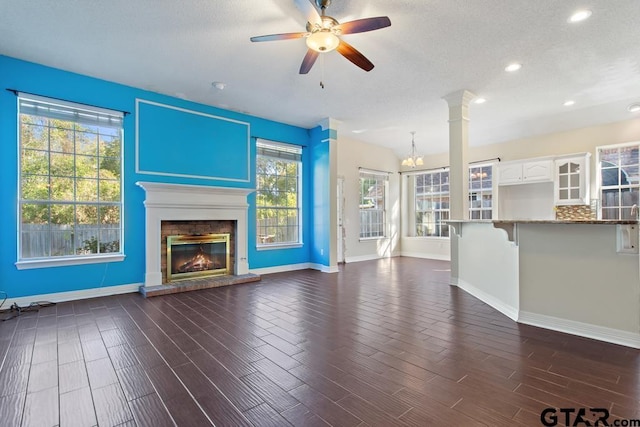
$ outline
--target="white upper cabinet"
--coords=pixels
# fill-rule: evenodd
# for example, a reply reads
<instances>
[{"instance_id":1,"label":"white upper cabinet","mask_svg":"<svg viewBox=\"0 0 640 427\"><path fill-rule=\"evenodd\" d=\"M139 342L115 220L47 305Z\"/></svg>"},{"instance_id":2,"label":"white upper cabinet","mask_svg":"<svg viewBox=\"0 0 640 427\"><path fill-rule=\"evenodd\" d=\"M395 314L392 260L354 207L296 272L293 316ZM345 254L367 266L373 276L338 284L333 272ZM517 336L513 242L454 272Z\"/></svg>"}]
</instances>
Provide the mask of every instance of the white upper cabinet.
<instances>
[{"instance_id":1,"label":"white upper cabinet","mask_svg":"<svg viewBox=\"0 0 640 427\"><path fill-rule=\"evenodd\" d=\"M554 200L556 205L584 205L589 204L590 168L590 153L568 157L558 158L555 161Z\"/></svg>"},{"instance_id":2,"label":"white upper cabinet","mask_svg":"<svg viewBox=\"0 0 640 427\"><path fill-rule=\"evenodd\" d=\"M498 164L499 177L498 181L499 185L508 185L532 183L543 182L551 182L553 179L553 161L549 159L541 160L518 162L509 162Z\"/></svg>"},{"instance_id":3,"label":"white upper cabinet","mask_svg":"<svg viewBox=\"0 0 640 427\"><path fill-rule=\"evenodd\" d=\"M539 161L535 161L525 162L523 165L523 182L547 182L553 180L553 160L541 160Z\"/></svg>"},{"instance_id":4,"label":"white upper cabinet","mask_svg":"<svg viewBox=\"0 0 640 427\"><path fill-rule=\"evenodd\" d=\"M500 185L517 184L521 183L522 179L522 163L505 163L498 165L499 178L498 181Z\"/></svg>"}]
</instances>

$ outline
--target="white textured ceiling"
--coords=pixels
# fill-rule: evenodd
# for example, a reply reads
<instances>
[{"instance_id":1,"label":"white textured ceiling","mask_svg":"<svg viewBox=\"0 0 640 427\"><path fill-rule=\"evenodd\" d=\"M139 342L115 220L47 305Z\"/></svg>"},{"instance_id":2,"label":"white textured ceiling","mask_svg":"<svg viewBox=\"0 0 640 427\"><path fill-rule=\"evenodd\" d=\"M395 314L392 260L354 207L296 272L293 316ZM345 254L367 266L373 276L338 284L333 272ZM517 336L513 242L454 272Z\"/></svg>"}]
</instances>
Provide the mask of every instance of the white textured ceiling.
<instances>
[{"instance_id":1,"label":"white textured ceiling","mask_svg":"<svg viewBox=\"0 0 640 427\"><path fill-rule=\"evenodd\" d=\"M640 100L640 0L334 0L327 13L342 22L359 18L388 15L393 26L378 31L342 36L376 65L369 74L361 70L335 52L322 55L308 75L297 74L307 47L302 39L251 44L250 36L276 33L304 31L305 19L292 0L19 0L1 0L0 5L0 54L22 59L195 101L309 128L327 116L342 121L341 134L394 149L401 156L409 150L410 132L415 129L417 150L426 154L448 150L447 106L441 97L464 88L488 99L485 104L471 106L470 145L480 145L632 118L626 107ZM568 25L567 18L581 7L594 11L590 20ZM522 62L523 68L515 74L505 73L504 66L513 61ZM211 88L213 80L227 83L224 92ZM573 107L562 106L566 99L576 100Z\"/></svg>"}]
</instances>

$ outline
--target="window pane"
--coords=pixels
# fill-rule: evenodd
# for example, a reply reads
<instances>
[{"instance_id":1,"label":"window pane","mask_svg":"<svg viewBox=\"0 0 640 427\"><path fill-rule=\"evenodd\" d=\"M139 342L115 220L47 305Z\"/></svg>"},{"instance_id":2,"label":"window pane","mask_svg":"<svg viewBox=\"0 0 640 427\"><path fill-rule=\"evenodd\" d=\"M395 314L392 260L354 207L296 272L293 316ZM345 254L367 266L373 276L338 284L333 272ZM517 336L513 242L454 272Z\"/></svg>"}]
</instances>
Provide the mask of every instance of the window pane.
<instances>
[{"instance_id":1,"label":"window pane","mask_svg":"<svg viewBox=\"0 0 640 427\"><path fill-rule=\"evenodd\" d=\"M625 148L620 150L620 165L622 166L633 165L637 165L639 162L639 151L637 147L632 148Z\"/></svg>"},{"instance_id":2,"label":"window pane","mask_svg":"<svg viewBox=\"0 0 640 427\"><path fill-rule=\"evenodd\" d=\"M115 130L104 128L100 130L100 134L98 138L99 144L98 143L99 152L100 157L121 157L121 143L120 132Z\"/></svg>"},{"instance_id":3,"label":"window pane","mask_svg":"<svg viewBox=\"0 0 640 427\"><path fill-rule=\"evenodd\" d=\"M121 214L119 205L113 205L109 206L102 206L98 208L99 216L98 218L101 225L106 226L115 226L119 227L120 223Z\"/></svg>"},{"instance_id":4,"label":"window pane","mask_svg":"<svg viewBox=\"0 0 640 427\"><path fill-rule=\"evenodd\" d=\"M94 205L76 205L76 216L78 225L91 225L96 226L98 223L98 207Z\"/></svg>"},{"instance_id":5,"label":"window pane","mask_svg":"<svg viewBox=\"0 0 640 427\"><path fill-rule=\"evenodd\" d=\"M90 132L76 132L76 150L77 154L81 154L86 155L95 156L98 154L97 147L97 134Z\"/></svg>"},{"instance_id":6,"label":"window pane","mask_svg":"<svg viewBox=\"0 0 640 427\"><path fill-rule=\"evenodd\" d=\"M68 201L72 202L74 199L74 184L75 180L71 178L51 177L51 191L50 196L51 200L60 201Z\"/></svg>"},{"instance_id":7,"label":"window pane","mask_svg":"<svg viewBox=\"0 0 640 427\"><path fill-rule=\"evenodd\" d=\"M82 202L91 201L98 201L98 179L76 179L77 187L77 200Z\"/></svg>"},{"instance_id":8,"label":"window pane","mask_svg":"<svg viewBox=\"0 0 640 427\"><path fill-rule=\"evenodd\" d=\"M20 131L21 145L22 148L42 150L48 150L49 146L48 131L48 127L46 126L47 120L38 120L30 116L22 115L21 118L21 127ZM37 124L32 125L29 123L34 123L35 121Z\"/></svg>"},{"instance_id":9,"label":"window pane","mask_svg":"<svg viewBox=\"0 0 640 427\"><path fill-rule=\"evenodd\" d=\"M120 158L110 157L100 158L99 175L100 179L115 179L119 180L121 175L121 165Z\"/></svg>"},{"instance_id":10,"label":"window pane","mask_svg":"<svg viewBox=\"0 0 640 427\"><path fill-rule=\"evenodd\" d=\"M36 176L28 175L21 178L21 195L22 199L35 200L45 200L49 199L49 180L48 176Z\"/></svg>"},{"instance_id":11,"label":"window pane","mask_svg":"<svg viewBox=\"0 0 640 427\"><path fill-rule=\"evenodd\" d=\"M63 176L70 177L74 176L74 163L75 157L73 154L55 153L51 153L50 157L51 165L51 175L56 176Z\"/></svg>"},{"instance_id":12,"label":"window pane","mask_svg":"<svg viewBox=\"0 0 640 427\"><path fill-rule=\"evenodd\" d=\"M88 156L82 155L77 157L76 155L75 176L85 178L97 178L98 160L97 156Z\"/></svg>"}]
</instances>

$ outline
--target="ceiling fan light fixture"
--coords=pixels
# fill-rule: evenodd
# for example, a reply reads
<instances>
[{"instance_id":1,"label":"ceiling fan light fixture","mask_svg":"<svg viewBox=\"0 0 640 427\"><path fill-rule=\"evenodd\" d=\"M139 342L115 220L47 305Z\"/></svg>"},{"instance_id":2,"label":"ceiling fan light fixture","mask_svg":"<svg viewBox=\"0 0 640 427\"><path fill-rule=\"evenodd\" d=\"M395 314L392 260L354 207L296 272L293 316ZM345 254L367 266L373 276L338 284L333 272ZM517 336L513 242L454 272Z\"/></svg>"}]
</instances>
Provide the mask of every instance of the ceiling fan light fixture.
<instances>
[{"instance_id":1,"label":"ceiling fan light fixture","mask_svg":"<svg viewBox=\"0 0 640 427\"><path fill-rule=\"evenodd\" d=\"M330 31L325 30L322 30L311 33L307 38L306 41L307 46L311 49L318 52L322 53L329 52L336 49L340 43L340 39L334 34Z\"/></svg>"}]
</instances>

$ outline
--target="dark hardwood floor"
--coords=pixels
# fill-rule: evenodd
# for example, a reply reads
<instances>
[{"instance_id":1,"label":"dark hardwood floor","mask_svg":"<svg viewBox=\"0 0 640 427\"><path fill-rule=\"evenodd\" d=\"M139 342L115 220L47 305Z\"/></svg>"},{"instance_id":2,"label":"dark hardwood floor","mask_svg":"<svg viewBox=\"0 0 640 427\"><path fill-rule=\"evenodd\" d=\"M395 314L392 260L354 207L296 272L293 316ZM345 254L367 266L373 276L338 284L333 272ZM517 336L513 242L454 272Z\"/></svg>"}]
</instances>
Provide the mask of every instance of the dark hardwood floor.
<instances>
[{"instance_id":1,"label":"dark hardwood floor","mask_svg":"<svg viewBox=\"0 0 640 427\"><path fill-rule=\"evenodd\" d=\"M248 426L367 426L481 426L541 425L540 415L544 408L606 408L613 418L640 418L640 351L514 323L490 307L449 284L449 263L408 258L346 264L337 275L306 271L266 275L261 282L151 298L131 294L59 304L0 323L0 426L171 426ZM598 415L588 410L583 418L594 421Z\"/></svg>"}]
</instances>

